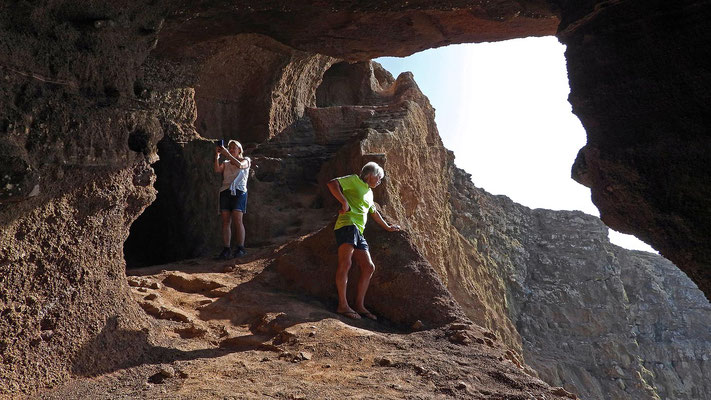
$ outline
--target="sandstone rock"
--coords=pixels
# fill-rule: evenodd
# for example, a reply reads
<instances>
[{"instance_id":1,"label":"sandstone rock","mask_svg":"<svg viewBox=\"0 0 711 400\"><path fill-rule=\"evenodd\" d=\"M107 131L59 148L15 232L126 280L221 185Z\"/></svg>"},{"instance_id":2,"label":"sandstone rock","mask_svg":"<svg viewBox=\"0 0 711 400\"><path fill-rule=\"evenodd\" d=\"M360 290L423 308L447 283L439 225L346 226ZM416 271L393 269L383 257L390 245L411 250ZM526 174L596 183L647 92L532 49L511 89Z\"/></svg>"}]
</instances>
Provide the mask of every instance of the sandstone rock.
<instances>
[{"instance_id":1,"label":"sandstone rock","mask_svg":"<svg viewBox=\"0 0 711 400\"><path fill-rule=\"evenodd\" d=\"M350 172L367 160L378 159L396 179L376 193L388 218L406 222L410 236L381 240L386 261L398 257L386 252L406 249L405 271L422 271L424 276L398 284L435 287L423 296L435 303L433 314L421 319L429 326L440 326L465 313L513 349L530 348L532 337L575 329L585 338L608 333L616 339L599 346L583 341L582 364L609 354L623 368L640 372L624 388L645 397L652 381L648 368L659 368L654 388L661 393L707 393L680 382L709 382L689 368L706 349L706 337L694 337L707 310L687 283L668 300L657 280L622 271L624 255L603 245L608 255L583 266L569 255L587 252L599 239L583 238L588 247L575 246L576 232L538 233L525 227L554 226L560 218L579 228L576 218L522 212L517 206L480 195L473 222L450 198L450 182L460 179L434 128L433 111L406 73L390 87L386 74L363 64L331 70L320 98L327 103L365 102L372 106L356 131L323 144L308 143L294 152L298 140L315 135L305 110L316 105L318 82L336 58L363 61L378 55L404 55L429 47L468 41L487 41L556 33L566 44L573 108L588 131L588 142L577 164L576 177L590 186L605 223L637 234L663 251L709 294L708 198L709 164L706 113L709 75L704 66L706 46L705 28L708 6L691 0L670 11L640 3L510 2L327 2L318 7L290 2L107 3L39 2L5 8L0 17L0 41L4 54L0 90L0 258L1 338L16 338L1 342L4 361L13 367L0 369L1 393L27 392L77 376L100 374L137 358L149 348L144 329L147 323L124 283L125 258L132 265L169 259L208 254L219 238L213 188L217 179L210 170L212 144L199 136L243 137L255 142L284 135L290 140L266 149L290 175ZM265 182L255 182L254 193L298 193L300 217L272 203L251 214L271 217L248 221L251 237L274 243L318 231L309 220L323 221L328 198L308 195L323 186L312 180L295 188L281 188L265 174ZM341 76L362 77L346 97L329 96ZM591 313L587 300L604 310L631 310L619 321L612 312ZM580 367L577 386L594 387L593 379ZM240 91L243 108L224 101L229 91ZM640 322L634 338L614 336L629 329L630 321ZM355 108L339 110L343 122L357 121ZM647 318L660 310L649 305L661 306L664 324L655 325ZM684 343L668 354L656 343L673 341ZM327 163L317 154L335 154L348 161ZM432 205L405 195L414 191L426 193ZM37 331L56 332L45 348ZM654 287L647 293L635 293L639 279ZM389 86L380 94L361 92L365 82L372 90ZM421 316L409 315L400 322L410 325ZM542 368L555 381L559 370ZM565 246L567 262L554 255ZM476 223L483 212L492 224ZM509 318L518 320L524 341ZM154 200L157 205L133 223ZM652 350L637 360L641 346ZM535 245L517 238L538 237ZM420 183L411 176L433 177ZM578 280L590 286L564 285ZM676 307L677 300L695 307ZM426 155L416 149L433 148ZM382 289L394 281L380 281ZM552 313L563 302L565 310Z\"/></svg>"},{"instance_id":2,"label":"sandstone rock","mask_svg":"<svg viewBox=\"0 0 711 400\"><path fill-rule=\"evenodd\" d=\"M373 361L378 365L384 367L389 367L394 365L393 361L389 358L387 357L383 357L381 358L377 358Z\"/></svg>"},{"instance_id":3,"label":"sandstone rock","mask_svg":"<svg viewBox=\"0 0 711 400\"><path fill-rule=\"evenodd\" d=\"M584 398L629 398L664 397L673 392L691 397L706 384L707 378L701 378L702 371L679 366L679 373L695 383L693 389L681 383L680 376L666 373L646 373L649 369L660 371L653 360L677 358L668 352L670 344L664 338L678 337L674 341L691 350L691 354L702 354L710 350L699 350L711 345L707 332L694 328L711 310L702 293L670 263L657 255L621 249L608 243L606 227L597 219L578 212L530 210L500 196L492 196L470 183L463 173L455 183L452 201L460 216L453 224L470 240L479 240L482 231L488 231L489 244L485 253L492 267L498 269L507 282L509 307L523 340L523 355L526 362L536 370L541 378L553 385L560 385ZM559 366L554 367L551 361L553 354Z\"/></svg>"}]
</instances>

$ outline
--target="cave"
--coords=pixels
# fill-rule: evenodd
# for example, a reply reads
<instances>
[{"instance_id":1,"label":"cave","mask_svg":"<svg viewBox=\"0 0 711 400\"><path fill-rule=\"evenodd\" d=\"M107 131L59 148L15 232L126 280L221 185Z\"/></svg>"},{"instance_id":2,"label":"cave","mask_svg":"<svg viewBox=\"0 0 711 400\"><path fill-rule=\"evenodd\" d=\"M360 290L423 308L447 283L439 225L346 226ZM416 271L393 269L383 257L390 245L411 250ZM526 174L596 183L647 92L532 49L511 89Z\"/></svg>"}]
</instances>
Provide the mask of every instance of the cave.
<instances>
[{"instance_id":1,"label":"cave","mask_svg":"<svg viewBox=\"0 0 711 400\"><path fill-rule=\"evenodd\" d=\"M297 208L304 207L310 210L323 210L324 196L317 179L323 163L333 157L333 151L357 131L358 123L340 136L320 140L311 121L318 121L318 109L336 106L366 104L366 98L377 96L372 86L394 81L381 67L373 71L371 64L340 62L327 67L312 98L304 97L304 110L312 106L309 114L297 115L295 121L269 141L268 121L271 110L269 83L278 78L276 65L283 65L290 53L276 52L263 44L277 45L266 38L257 38L260 48L249 42L249 36L242 45L223 49L217 50L215 56L202 64L195 93L195 127L200 138L210 139L239 140L245 148L245 153L254 157L251 178L248 185L255 201L248 207L259 211L244 214L248 248L284 241L297 234L305 232L303 226L309 211L297 213L286 211L282 223L275 223L271 217L282 212L282 207L276 210L270 204L289 203L295 191L302 198ZM212 173L214 155L208 141L178 142L170 137L164 137L157 145L158 161L152 164L156 177L154 186L157 191L156 199L131 225L129 237L123 245L127 269L143 267L216 254L221 244L216 188L219 184L219 175ZM273 57L272 67L255 61ZM236 71L249 71L249 75L235 78ZM301 154L282 154L285 147ZM369 82L377 76L381 81ZM270 198L260 201L258 196ZM273 186L283 186L281 191Z\"/></svg>"},{"instance_id":2,"label":"cave","mask_svg":"<svg viewBox=\"0 0 711 400\"><path fill-rule=\"evenodd\" d=\"M702 366L708 353L709 235L709 87L707 18L710 6L691 0L677 4L617 2L515 1L480 4L458 1L291 3L287 2L131 3L26 2L6 7L0 17L0 41L5 52L0 89L0 244L0 342L2 395L55 393L59 398L77 396L76 388L105 383L105 373L139 376L140 383L172 382L205 372L191 367L229 353L234 366L261 348L299 351L286 363L273 353L253 368L270 368L270 382L305 383L291 374L317 361L298 341L329 340L334 325L352 335L338 345L384 342L399 359L366 360L376 395L397 390L427 391L426 386L385 387L403 368L434 381L439 391L427 395L494 396L537 394L555 398L638 398L671 397L700 398L710 391ZM531 210L476 188L440 142L431 107L410 75L390 76L368 61L384 55L401 56L452 43L494 41L530 36L555 35L565 44L571 91L569 100L589 135L573 166L573 178L589 188L603 222L582 214ZM406 223L407 232L391 235L373 228L375 263L387 266L373 279L371 308L401 331L354 329L327 310L330 256L328 223L333 211L322 185L331 176L352 172L371 159L383 164L391 179L375 193L387 218ZM217 239L212 163L214 138L239 139L256 162L250 188L263 202L252 202L246 223L252 247L265 249L262 261L227 271L218 265L184 266L188 272L143 270L138 278L125 269L211 255ZM606 226L638 236L676 264L614 248L603 238ZM399 360L412 359L392 342L412 351L420 346L436 368L455 368L461 383ZM165 295L176 288L214 306L181 314ZM276 307L251 315L248 307L257 297L302 305L285 312ZM189 350L175 343L195 339ZM323 368L320 372L333 375L339 368ZM145 387L157 397L161 386ZM324 387L312 386L312 395L323 393ZM170 248L155 242L168 237ZM556 366L545 364L556 354Z\"/></svg>"}]
</instances>

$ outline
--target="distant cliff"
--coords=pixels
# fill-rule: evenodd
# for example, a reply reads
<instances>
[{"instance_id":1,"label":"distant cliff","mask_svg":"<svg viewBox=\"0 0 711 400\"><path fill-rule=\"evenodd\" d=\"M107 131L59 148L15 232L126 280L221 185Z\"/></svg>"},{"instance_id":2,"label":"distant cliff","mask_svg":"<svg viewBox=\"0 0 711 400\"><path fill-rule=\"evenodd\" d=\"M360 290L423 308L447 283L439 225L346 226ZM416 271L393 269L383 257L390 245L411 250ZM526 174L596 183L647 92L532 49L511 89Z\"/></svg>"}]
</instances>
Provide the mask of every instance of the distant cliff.
<instances>
[{"instance_id":1,"label":"distant cliff","mask_svg":"<svg viewBox=\"0 0 711 400\"><path fill-rule=\"evenodd\" d=\"M598 218L578 212L531 209L515 203L504 196L494 196L474 186L469 175L459 170L452 185L453 225L478 248L485 258L489 267L495 269L505 282L508 314L521 336L525 360L550 384L564 386L586 399L703 399L711 390L711 371L708 367L711 350L711 330L707 325L711 317L711 305L692 281L669 261L656 254L627 250L611 244L607 236L607 228Z\"/></svg>"},{"instance_id":2,"label":"distant cliff","mask_svg":"<svg viewBox=\"0 0 711 400\"><path fill-rule=\"evenodd\" d=\"M493 368L534 368L546 381L564 386L586 398L656 398L703 399L709 392L709 303L675 267L657 256L625 251L609 244L601 221L581 213L532 210L477 188L454 165L453 154L443 146L434 122L434 110L408 73L395 78L368 59L382 55L406 55L429 47L557 33L565 43L572 90L571 103L588 132L588 143L575 162L574 177L589 187L606 223L641 235L672 258L708 293L708 202L708 73L704 59L709 8L704 2L684 1L684 7L657 7L631 2L514 1L473 4L467 1L263 2L221 0L206 2L100 2L52 1L24 2L1 7L0 45L6 57L0 64L0 394L34 391L110 365L126 366L151 350L144 338L152 323L132 297L125 277L126 261L136 266L210 255L218 241L212 138L241 139L255 163L249 191L255 196L246 219L250 247L294 245L331 222L334 204L322 184L334 176L355 171L366 161L378 160L388 175L375 194L386 217L407 230L397 245L408 250L410 264L427 271L427 300L417 305L433 313L426 322L440 324L465 315L511 349L507 358L495 359ZM406 315L400 329L410 329L415 315Z\"/></svg>"}]
</instances>

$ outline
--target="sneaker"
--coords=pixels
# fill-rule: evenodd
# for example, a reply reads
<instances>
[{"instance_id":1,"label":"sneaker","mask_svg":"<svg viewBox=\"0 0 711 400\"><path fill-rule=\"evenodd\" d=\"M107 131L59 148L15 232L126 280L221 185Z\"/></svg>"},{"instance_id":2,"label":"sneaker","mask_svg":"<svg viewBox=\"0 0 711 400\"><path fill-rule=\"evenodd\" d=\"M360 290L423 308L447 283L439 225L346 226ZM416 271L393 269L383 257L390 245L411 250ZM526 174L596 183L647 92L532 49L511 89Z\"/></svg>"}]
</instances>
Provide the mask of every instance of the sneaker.
<instances>
[{"instance_id":1,"label":"sneaker","mask_svg":"<svg viewBox=\"0 0 711 400\"><path fill-rule=\"evenodd\" d=\"M237 247L239 248L235 249L232 255L233 258L237 258L245 255L246 253L246 249L245 251L244 247Z\"/></svg>"},{"instance_id":2,"label":"sneaker","mask_svg":"<svg viewBox=\"0 0 711 400\"><path fill-rule=\"evenodd\" d=\"M217 259L222 260L227 260L231 258L230 249L227 247L225 247L222 252L218 255Z\"/></svg>"}]
</instances>

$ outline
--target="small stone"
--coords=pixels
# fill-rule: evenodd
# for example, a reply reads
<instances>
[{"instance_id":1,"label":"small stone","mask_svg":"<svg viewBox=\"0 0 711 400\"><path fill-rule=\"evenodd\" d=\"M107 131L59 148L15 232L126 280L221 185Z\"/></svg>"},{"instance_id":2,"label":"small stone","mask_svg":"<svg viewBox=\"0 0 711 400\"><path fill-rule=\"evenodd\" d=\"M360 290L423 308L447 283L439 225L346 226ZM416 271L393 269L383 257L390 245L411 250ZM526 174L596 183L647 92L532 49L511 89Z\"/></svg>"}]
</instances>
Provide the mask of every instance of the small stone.
<instances>
[{"instance_id":1,"label":"small stone","mask_svg":"<svg viewBox=\"0 0 711 400\"><path fill-rule=\"evenodd\" d=\"M421 320L417 320L412 326L411 328L414 330L421 330L424 326L424 325Z\"/></svg>"},{"instance_id":2,"label":"small stone","mask_svg":"<svg viewBox=\"0 0 711 400\"><path fill-rule=\"evenodd\" d=\"M148 291L148 289L144 287L140 287L136 290L143 293L147 293Z\"/></svg>"},{"instance_id":3,"label":"small stone","mask_svg":"<svg viewBox=\"0 0 711 400\"><path fill-rule=\"evenodd\" d=\"M235 265L225 265L222 271L226 273L235 271L236 267Z\"/></svg>"},{"instance_id":4,"label":"small stone","mask_svg":"<svg viewBox=\"0 0 711 400\"><path fill-rule=\"evenodd\" d=\"M262 358L261 362L267 362L271 360L267 357L263 357L265 358Z\"/></svg>"},{"instance_id":5,"label":"small stone","mask_svg":"<svg viewBox=\"0 0 711 400\"><path fill-rule=\"evenodd\" d=\"M376 361L377 364L384 367L392 366L393 365L393 361L386 357L384 357L377 360Z\"/></svg>"},{"instance_id":6,"label":"small stone","mask_svg":"<svg viewBox=\"0 0 711 400\"><path fill-rule=\"evenodd\" d=\"M53 337L54 333L54 331L52 330L44 330L46 331L42 331L40 335L42 340L44 341L48 341L49 340Z\"/></svg>"},{"instance_id":7,"label":"small stone","mask_svg":"<svg viewBox=\"0 0 711 400\"><path fill-rule=\"evenodd\" d=\"M577 399L577 396L561 387L556 387L551 389L550 393L557 396L561 396L566 397L572 399Z\"/></svg>"},{"instance_id":8,"label":"small stone","mask_svg":"<svg viewBox=\"0 0 711 400\"><path fill-rule=\"evenodd\" d=\"M153 282L148 286L152 289L156 289L156 290L161 288L161 284L158 282Z\"/></svg>"},{"instance_id":9,"label":"small stone","mask_svg":"<svg viewBox=\"0 0 711 400\"><path fill-rule=\"evenodd\" d=\"M456 389L461 390L466 390L468 387L465 382L461 381L460 381L455 385Z\"/></svg>"},{"instance_id":10,"label":"small stone","mask_svg":"<svg viewBox=\"0 0 711 400\"><path fill-rule=\"evenodd\" d=\"M302 360L311 360L312 356L312 354L308 352L304 351L303 351L299 353L298 357Z\"/></svg>"},{"instance_id":11,"label":"small stone","mask_svg":"<svg viewBox=\"0 0 711 400\"><path fill-rule=\"evenodd\" d=\"M325 368L330 368L332 367L331 364L326 364L322 367Z\"/></svg>"},{"instance_id":12,"label":"small stone","mask_svg":"<svg viewBox=\"0 0 711 400\"><path fill-rule=\"evenodd\" d=\"M459 331L459 330L454 332L450 337L449 335L449 341L456 344L460 344L465 345L471 343L471 340L468 335L463 331ZM489 340L490 342L489 338L484 340Z\"/></svg>"},{"instance_id":13,"label":"small stone","mask_svg":"<svg viewBox=\"0 0 711 400\"><path fill-rule=\"evenodd\" d=\"M160 368L159 374L165 378L170 378L175 376L175 371L173 367L169 366L164 366Z\"/></svg>"},{"instance_id":14,"label":"small stone","mask_svg":"<svg viewBox=\"0 0 711 400\"><path fill-rule=\"evenodd\" d=\"M156 293L152 293L144 297L145 300L154 300L158 298L158 295Z\"/></svg>"},{"instance_id":15,"label":"small stone","mask_svg":"<svg viewBox=\"0 0 711 400\"><path fill-rule=\"evenodd\" d=\"M357 361L358 359L358 362L362 362L363 361L363 357L358 357Z\"/></svg>"},{"instance_id":16,"label":"small stone","mask_svg":"<svg viewBox=\"0 0 711 400\"><path fill-rule=\"evenodd\" d=\"M449 330L454 330L458 331L465 330L469 329L469 325L462 323L454 323L449 326Z\"/></svg>"},{"instance_id":17,"label":"small stone","mask_svg":"<svg viewBox=\"0 0 711 400\"><path fill-rule=\"evenodd\" d=\"M310 332L308 336L311 337L315 337L316 335L316 333L314 332Z\"/></svg>"}]
</instances>

